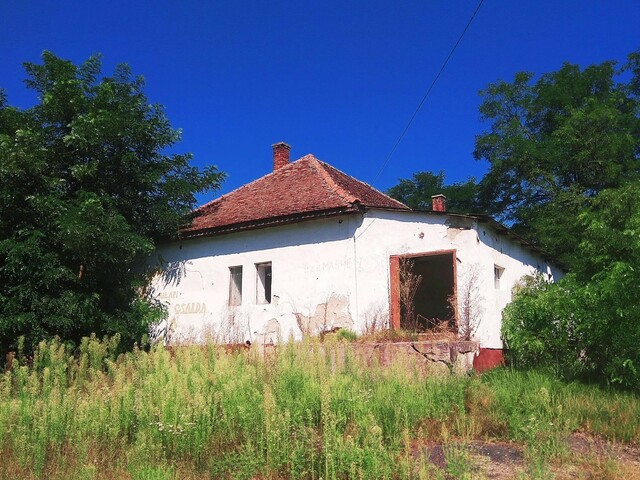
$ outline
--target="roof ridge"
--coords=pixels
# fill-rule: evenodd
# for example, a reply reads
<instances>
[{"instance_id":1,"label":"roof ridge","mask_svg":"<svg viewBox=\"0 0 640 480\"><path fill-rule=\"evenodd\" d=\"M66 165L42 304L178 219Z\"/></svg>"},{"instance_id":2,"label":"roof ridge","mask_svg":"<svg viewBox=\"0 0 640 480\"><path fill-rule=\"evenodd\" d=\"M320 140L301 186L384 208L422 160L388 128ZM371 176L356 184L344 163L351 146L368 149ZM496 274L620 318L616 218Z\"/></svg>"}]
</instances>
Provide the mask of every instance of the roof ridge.
<instances>
[{"instance_id":1,"label":"roof ridge","mask_svg":"<svg viewBox=\"0 0 640 480\"><path fill-rule=\"evenodd\" d=\"M410 208L398 200L388 195L365 182L354 177L348 174L329 164L318 159L312 155L308 155L315 159L316 161L324 167L330 168L346 176L355 181L372 189L377 193L394 202L405 207ZM337 189L343 190L342 188L336 185ZM331 178L332 183L335 184L335 181ZM323 172L327 173L326 172L323 167ZM359 200L355 197L352 197L357 200Z\"/></svg>"},{"instance_id":2,"label":"roof ridge","mask_svg":"<svg viewBox=\"0 0 640 480\"><path fill-rule=\"evenodd\" d=\"M327 164L319 160L312 154L308 154L300 159L308 159L313 167L318 171L327 184L331 187L333 191L349 203L353 204L360 201L358 198L348 192L337 184L328 172L327 172L325 167L330 166Z\"/></svg>"},{"instance_id":3,"label":"roof ridge","mask_svg":"<svg viewBox=\"0 0 640 480\"><path fill-rule=\"evenodd\" d=\"M373 188L379 193L388 199L401 205L411 210L411 208L406 205L398 200L388 195L382 191L377 189L376 189L367 183L356 179L358 181L372 188Z\"/></svg>"}]
</instances>

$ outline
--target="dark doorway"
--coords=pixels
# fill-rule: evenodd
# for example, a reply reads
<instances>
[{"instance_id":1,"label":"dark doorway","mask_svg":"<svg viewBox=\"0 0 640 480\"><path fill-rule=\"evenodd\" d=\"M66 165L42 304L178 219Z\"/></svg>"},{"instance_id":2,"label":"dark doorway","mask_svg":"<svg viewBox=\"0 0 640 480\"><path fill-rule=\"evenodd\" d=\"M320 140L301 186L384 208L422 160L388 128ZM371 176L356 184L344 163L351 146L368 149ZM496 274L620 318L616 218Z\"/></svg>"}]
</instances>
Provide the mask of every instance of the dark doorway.
<instances>
[{"instance_id":1,"label":"dark doorway","mask_svg":"<svg viewBox=\"0 0 640 480\"><path fill-rule=\"evenodd\" d=\"M395 328L399 327L412 330L455 330L455 252L451 251L430 254L410 255L392 257L391 268L392 272L392 324ZM396 294L394 300L394 289Z\"/></svg>"}]
</instances>

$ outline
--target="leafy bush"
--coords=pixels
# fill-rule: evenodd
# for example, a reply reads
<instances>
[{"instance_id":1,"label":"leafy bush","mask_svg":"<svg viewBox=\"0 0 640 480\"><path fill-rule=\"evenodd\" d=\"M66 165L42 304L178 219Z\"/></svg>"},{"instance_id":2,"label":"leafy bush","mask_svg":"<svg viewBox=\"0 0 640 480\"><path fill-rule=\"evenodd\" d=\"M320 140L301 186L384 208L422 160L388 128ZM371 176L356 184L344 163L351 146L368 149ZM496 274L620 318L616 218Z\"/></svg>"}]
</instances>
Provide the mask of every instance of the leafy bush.
<instances>
[{"instance_id":1,"label":"leafy bush","mask_svg":"<svg viewBox=\"0 0 640 480\"><path fill-rule=\"evenodd\" d=\"M577 252L580 261L574 272L555 284L548 284L538 277L522 289L503 313L503 334L515 365L526 367L536 365L551 366L567 377L584 376L629 388L640 389L640 297L637 292L640 280L640 181L635 181L619 189L604 191L593 200L590 209L582 214L580 219L586 230Z\"/></svg>"},{"instance_id":2,"label":"leafy bush","mask_svg":"<svg viewBox=\"0 0 640 480\"><path fill-rule=\"evenodd\" d=\"M574 300L572 296L565 294L565 280L560 284L549 284L539 275L525 283L518 292L513 302L506 307L503 313L502 333L508 349L509 358L515 366L524 368L544 366L564 366L566 371L573 360L578 358L577 343L575 336L575 319L572 307L566 300ZM579 362L574 368L580 366Z\"/></svg>"}]
</instances>

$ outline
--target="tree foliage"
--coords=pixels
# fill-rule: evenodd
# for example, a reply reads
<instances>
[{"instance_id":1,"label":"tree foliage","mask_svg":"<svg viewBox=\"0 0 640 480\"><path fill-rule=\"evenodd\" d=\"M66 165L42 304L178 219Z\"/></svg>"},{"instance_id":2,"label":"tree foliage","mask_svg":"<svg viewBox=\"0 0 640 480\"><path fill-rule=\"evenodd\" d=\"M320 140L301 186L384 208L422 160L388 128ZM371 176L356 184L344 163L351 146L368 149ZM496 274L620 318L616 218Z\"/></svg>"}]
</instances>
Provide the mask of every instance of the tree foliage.
<instances>
[{"instance_id":1,"label":"tree foliage","mask_svg":"<svg viewBox=\"0 0 640 480\"><path fill-rule=\"evenodd\" d=\"M637 292L640 279L640 179L616 189L605 190L595 197L588 209L581 213L578 220L585 233L578 246L574 271L555 285L539 280L525 287L505 310L503 325L504 337L517 363L524 366L541 365L553 366L568 377L583 376L604 380L631 388L640 389L640 299Z\"/></svg>"},{"instance_id":2,"label":"tree foliage","mask_svg":"<svg viewBox=\"0 0 640 480\"><path fill-rule=\"evenodd\" d=\"M476 157L490 160L491 168L480 184L481 199L527 235L564 260L570 266L570 274L556 284L536 281L525 287L505 310L503 317L503 335L516 363L523 366L540 365L551 366L567 377L586 377L640 390L640 297L636 294L640 280L640 82L640 51L629 55L629 62L619 70L612 61L580 70L577 66L566 64L558 71L543 76L534 84L530 74L519 74L513 84L499 82L486 89L482 114L492 121L492 131L477 138ZM616 83L615 78L623 78L627 81Z\"/></svg>"},{"instance_id":3,"label":"tree foliage","mask_svg":"<svg viewBox=\"0 0 640 480\"><path fill-rule=\"evenodd\" d=\"M17 337L24 334L30 344L55 334L66 340L77 340L87 334L120 334L127 345L138 339L161 311L142 300L141 292L145 283L142 260L160 238L174 234L187 213L195 206L195 192L217 187L224 176L214 167L200 170L190 165L191 155L165 153L180 139L180 132L172 128L160 105L149 104L145 95L143 78L133 77L127 65L118 66L111 77L101 77L100 57L92 57L79 66L44 51L41 64L25 63L27 87L38 93L38 103L30 109L22 110L8 106L4 95L0 96L0 297L0 352L14 347Z\"/></svg>"},{"instance_id":4,"label":"tree foliage","mask_svg":"<svg viewBox=\"0 0 640 480\"><path fill-rule=\"evenodd\" d=\"M480 183L480 201L485 209L549 252L570 264L584 225L578 221L579 214L587 208L590 200L603 190L616 188L637 177L640 170L640 89L640 55L635 52L621 69L613 61L582 68L566 63L558 71L542 75L536 82L532 73L519 72L512 83L497 81L482 92L483 100L480 110L482 118L490 123L490 130L476 137L475 158L489 161L489 170Z\"/></svg>"},{"instance_id":5,"label":"tree foliage","mask_svg":"<svg viewBox=\"0 0 640 480\"><path fill-rule=\"evenodd\" d=\"M447 199L447 210L456 213L470 213L478 211L477 199L478 185L473 177L466 181L449 185L445 184L445 173L441 171L436 174L429 172L416 172L411 179L400 179L398 184L390 188L387 192L390 196L400 201L413 209L432 210L432 195L443 194Z\"/></svg>"}]
</instances>

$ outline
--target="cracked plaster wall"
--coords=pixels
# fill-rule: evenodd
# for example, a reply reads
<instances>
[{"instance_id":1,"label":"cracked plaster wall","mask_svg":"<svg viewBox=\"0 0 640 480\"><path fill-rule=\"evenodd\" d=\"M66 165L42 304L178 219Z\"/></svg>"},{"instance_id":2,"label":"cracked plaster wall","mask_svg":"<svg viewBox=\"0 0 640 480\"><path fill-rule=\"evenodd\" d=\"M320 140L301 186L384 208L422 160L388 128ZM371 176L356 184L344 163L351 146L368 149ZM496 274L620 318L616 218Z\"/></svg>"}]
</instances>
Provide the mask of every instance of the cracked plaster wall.
<instances>
[{"instance_id":1,"label":"cracked plaster wall","mask_svg":"<svg viewBox=\"0 0 640 480\"><path fill-rule=\"evenodd\" d=\"M478 264L480 269L480 292L484 304L483 315L477 334L484 348L501 348L500 334L501 310L511 297L511 289L521 277L538 270L557 278L562 274L535 254L484 226L468 220L426 213L369 210L364 214L313 220L295 224L168 244L159 249L155 262L162 258L165 273L157 276L153 283L157 298L167 305L173 338L200 341L208 336L226 341L272 343L289 337L300 338L304 330L312 331L339 326L363 330L371 311L389 312L389 256L456 250L458 277L467 265ZM272 263L272 303L263 305L257 301L256 263ZM230 267L243 266L242 305L229 307ZM494 287L494 264L505 269L500 289Z\"/></svg>"},{"instance_id":2,"label":"cracked plaster wall","mask_svg":"<svg viewBox=\"0 0 640 480\"><path fill-rule=\"evenodd\" d=\"M478 291L483 304L481 320L476 331L476 337L485 348L503 348L500 334L502 309L511 299L511 290L524 275L530 275L539 270L551 279L559 279L562 275L561 270L546 262L542 257L492 230L489 225L479 224L472 219L427 213L388 211L369 211L355 234L359 259L358 296L361 305L370 304L381 298L387 299L385 305L388 309L389 273L389 255L415 254L451 250L456 250L458 291L462 286L466 272L470 267L479 268ZM494 279L494 264L505 269L500 280L500 288L496 289ZM386 282L379 282L381 268L386 270Z\"/></svg>"}]
</instances>

